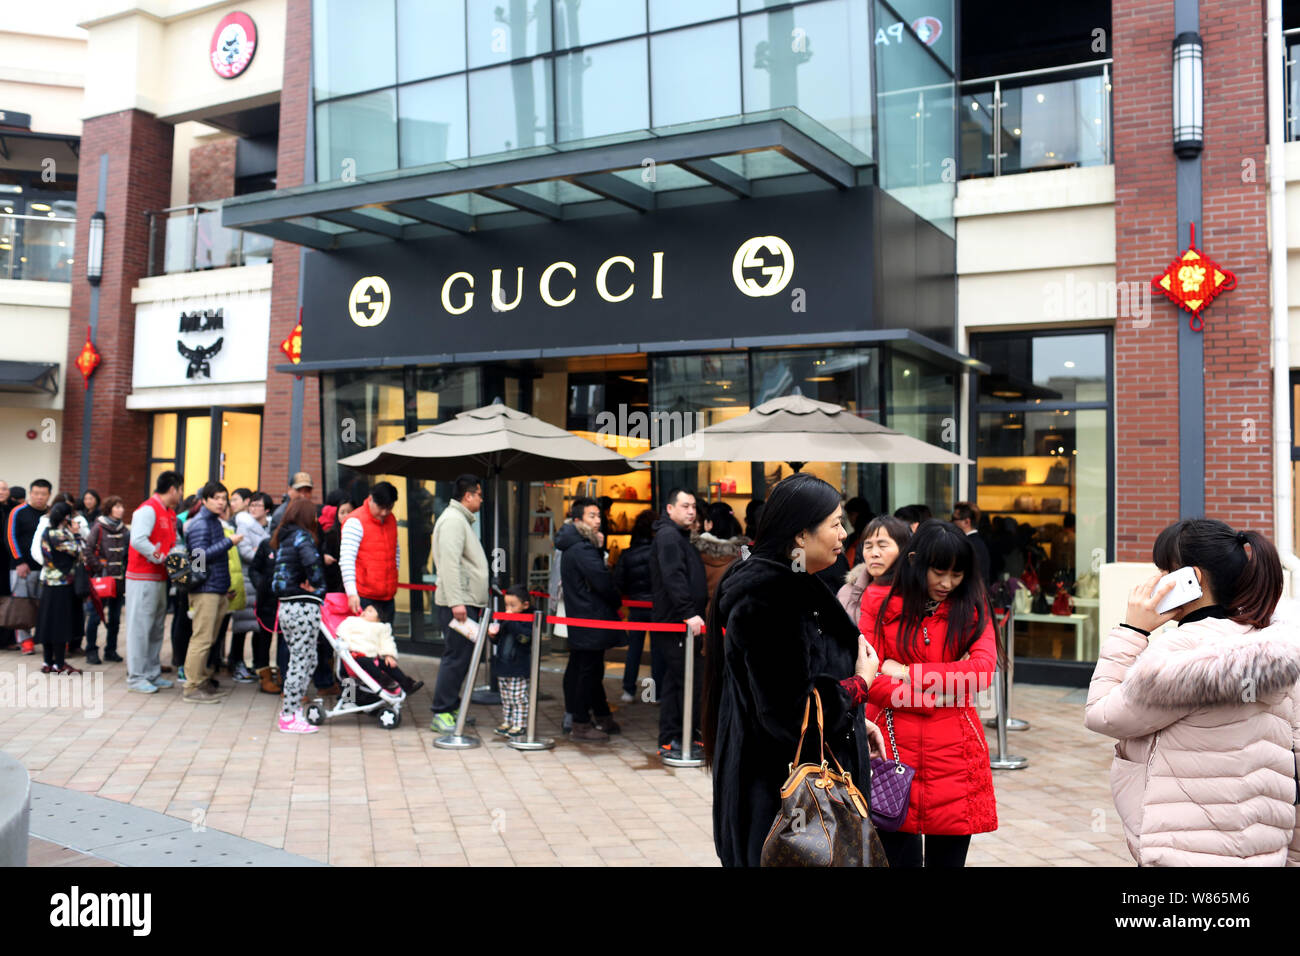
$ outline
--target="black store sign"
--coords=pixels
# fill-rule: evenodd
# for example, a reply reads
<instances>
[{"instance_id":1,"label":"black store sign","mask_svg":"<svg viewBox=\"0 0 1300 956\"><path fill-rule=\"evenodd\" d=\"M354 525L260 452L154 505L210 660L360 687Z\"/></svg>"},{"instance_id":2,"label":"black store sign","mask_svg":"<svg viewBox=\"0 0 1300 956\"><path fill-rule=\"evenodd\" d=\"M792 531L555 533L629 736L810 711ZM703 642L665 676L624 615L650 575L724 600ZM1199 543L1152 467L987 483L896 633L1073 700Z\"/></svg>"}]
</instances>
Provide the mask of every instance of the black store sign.
<instances>
[{"instance_id":1,"label":"black store sign","mask_svg":"<svg viewBox=\"0 0 1300 956\"><path fill-rule=\"evenodd\" d=\"M873 276L881 268L879 224L884 217L906 223L905 256L892 278L908 283L916 277L917 227L938 233L875 189L868 187L842 192L809 193L489 231L470 236L390 243L335 252L313 251L306 256L303 362L395 359L455 353L582 347L879 328L911 322L883 322ZM951 281L951 240L940 257ZM951 304L939 323L951 327ZM881 215L882 201L895 207Z\"/></svg>"}]
</instances>

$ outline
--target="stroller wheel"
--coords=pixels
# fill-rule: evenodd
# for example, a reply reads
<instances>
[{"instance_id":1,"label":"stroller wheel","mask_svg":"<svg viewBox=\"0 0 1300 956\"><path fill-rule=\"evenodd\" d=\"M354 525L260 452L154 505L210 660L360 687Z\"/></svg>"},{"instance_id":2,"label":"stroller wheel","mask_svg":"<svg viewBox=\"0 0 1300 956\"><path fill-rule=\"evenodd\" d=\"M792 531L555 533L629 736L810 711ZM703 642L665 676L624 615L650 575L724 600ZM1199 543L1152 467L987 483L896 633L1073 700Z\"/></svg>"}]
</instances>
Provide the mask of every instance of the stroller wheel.
<instances>
[{"instance_id":1,"label":"stroller wheel","mask_svg":"<svg viewBox=\"0 0 1300 956\"><path fill-rule=\"evenodd\" d=\"M378 711L377 715L380 726L388 730L392 730L398 727L401 721L401 710L387 707Z\"/></svg>"},{"instance_id":2,"label":"stroller wheel","mask_svg":"<svg viewBox=\"0 0 1300 956\"><path fill-rule=\"evenodd\" d=\"M314 726L319 726L325 722L325 713L322 705L313 702L304 709L304 716L308 723Z\"/></svg>"}]
</instances>

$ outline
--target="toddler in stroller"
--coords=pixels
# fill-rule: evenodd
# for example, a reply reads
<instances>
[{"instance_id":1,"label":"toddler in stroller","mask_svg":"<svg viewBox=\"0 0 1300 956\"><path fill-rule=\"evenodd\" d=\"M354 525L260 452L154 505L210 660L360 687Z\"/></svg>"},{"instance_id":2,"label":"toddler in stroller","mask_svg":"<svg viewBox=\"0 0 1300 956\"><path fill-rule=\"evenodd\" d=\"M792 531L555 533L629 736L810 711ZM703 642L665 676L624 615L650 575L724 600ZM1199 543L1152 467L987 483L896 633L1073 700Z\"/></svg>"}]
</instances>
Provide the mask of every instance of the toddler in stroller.
<instances>
[{"instance_id":1,"label":"toddler in stroller","mask_svg":"<svg viewBox=\"0 0 1300 956\"><path fill-rule=\"evenodd\" d=\"M304 715L309 724L318 725L331 718L354 713L375 713L384 729L394 729L400 724L402 709L408 695L423 686L423 682L412 680L396 666L397 651L389 625L380 623L372 610L368 619L350 614L345 593L327 593L322 608L321 631L335 652L335 672L342 691L335 705L328 709L319 697L305 708Z\"/></svg>"}]
</instances>

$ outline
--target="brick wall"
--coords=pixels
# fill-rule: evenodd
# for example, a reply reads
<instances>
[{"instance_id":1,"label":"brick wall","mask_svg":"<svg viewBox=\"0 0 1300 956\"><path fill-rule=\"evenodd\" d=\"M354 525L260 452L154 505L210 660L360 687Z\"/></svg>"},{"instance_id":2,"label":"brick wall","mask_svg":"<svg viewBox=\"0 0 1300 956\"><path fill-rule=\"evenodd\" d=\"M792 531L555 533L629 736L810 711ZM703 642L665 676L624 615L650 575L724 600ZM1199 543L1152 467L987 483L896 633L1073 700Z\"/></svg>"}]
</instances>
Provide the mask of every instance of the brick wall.
<instances>
[{"instance_id":1,"label":"brick wall","mask_svg":"<svg viewBox=\"0 0 1300 956\"><path fill-rule=\"evenodd\" d=\"M131 508L143 499L148 481L149 414L126 410L125 400L131 389L134 342L134 310L130 291L146 273L149 222L143 213L169 206L173 140L172 127L139 110L128 110L83 121L77 199L77 221L67 357L69 372L63 422L60 487L69 490L81 485L80 467L85 400L80 374L72 364L85 342L90 312L91 287L84 278L89 222L96 206L101 154L109 155L103 266L96 343L103 360L95 373L88 484L104 494L119 494Z\"/></svg>"},{"instance_id":2,"label":"brick wall","mask_svg":"<svg viewBox=\"0 0 1300 956\"><path fill-rule=\"evenodd\" d=\"M1205 46L1205 147L1202 166L1204 240L1201 249L1237 274L1237 288L1221 295L1205 313L1206 514L1240 528L1253 529L1273 537L1273 505L1271 381L1266 153L1265 21L1262 5L1229 0L1201 0L1200 30Z\"/></svg>"},{"instance_id":3,"label":"brick wall","mask_svg":"<svg viewBox=\"0 0 1300 956\"><path fill-rule=\"evenodd\" d=\"M228 198L234 195L237 141L234 137L191 148L189 159L189 186L188 203L197 203Z\"/></svg>"},{"instance_id":4,"label":"brick wall","mask_svg":"<svg viewBox=\"0 0 1300 956\"><path fill-rule=\"evenodd\" d=\"M293 376L273 370L288 361L278 347L299 319L299 278L300 246L277 241L273 250L274 272L271 313L271 334L268 344L269 362L260 477L261 488L278 497L287 487L290 474L289 457ZM310 77L311 23L311 0L289 0L286 12L286 57L281 97L276 186L281 189L303 184ZM312 475L317 484L316 498L323 498L318 381L306 375L305 384L301 467ZM304 320L305 334L309 334L309 322Z\"/></svg>"},{"instance_id":5,"label":"brick wall","mask_svg":"<svg viewBox=\"0 0 1300 956\"><path fill-rule=\"evenodd\" d=\"M1265 165L1266 122L1263 15L1259 6L1224 0L1200 0L1200 30L1205 46L1205 148L1202 155L1202 223L1197 236L1198 247L1238 275L1237 289L1222 295L1204 312L1205 514L1233 525L1272 533L1270 370ZM1147 282L1169 264L1189 238L1177 234L1176 159L1172 151L1172 10L1143 0L1118 0L1112 5L1115 88L1113 100L1116 189L1117 279ZM1149 560L1151 543L1162 528L1180 517L1178 495L1179 459L1177 345L1178 326L1191 317L1162 296L1153 296L1152 320L1145 328L1124 317L1117 318L1115 339L1117 484L1116 549L1118 560ZM1243 159L1253 159L1256 182L1243 182Z\"/></svg>"},{"instance_id":6,"label":"brick wall","mask_svg":"<svg viewBox=\"0 0 1300 956\"><path fill-rule=\"evenodd\" d=\"M1156 10L1148 0L1113 0L1112 9L1114 72L1113 102L1117 281L1148 282L1174 258L1177 235L1175 159L1171 146L1171 6ZM1177 325L1186 316L1166 299L1153 296L1150 322L1117 317L1115 331L1116 556L1118 560L1149 560L1153 539L1168 523L1178 519L1178 414Z\"/></svg>"}]
</instances>

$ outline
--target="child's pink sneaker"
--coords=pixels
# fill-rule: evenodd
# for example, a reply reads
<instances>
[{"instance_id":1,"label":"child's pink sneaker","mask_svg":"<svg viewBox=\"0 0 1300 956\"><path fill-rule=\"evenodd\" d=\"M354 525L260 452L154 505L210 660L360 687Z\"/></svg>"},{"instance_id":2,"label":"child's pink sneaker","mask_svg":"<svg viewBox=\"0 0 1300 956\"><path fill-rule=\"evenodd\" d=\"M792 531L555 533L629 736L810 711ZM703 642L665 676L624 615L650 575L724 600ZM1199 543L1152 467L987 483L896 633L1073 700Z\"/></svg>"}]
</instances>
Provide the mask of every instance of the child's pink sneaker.
<instances>
[{"instance_id":1,"label":"child's pink sneaker","mask_svg":"<svg viewBox=\"0 0 1300 956\"><path fill-rule=\"evenodd\" d=\"M318 732L319 728L306 721L301 710L297 710L294 714L287 716L280 714L278 730L283 733L309 734Z\"/></svg>"}]
</instances>

